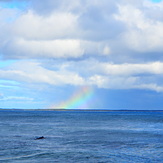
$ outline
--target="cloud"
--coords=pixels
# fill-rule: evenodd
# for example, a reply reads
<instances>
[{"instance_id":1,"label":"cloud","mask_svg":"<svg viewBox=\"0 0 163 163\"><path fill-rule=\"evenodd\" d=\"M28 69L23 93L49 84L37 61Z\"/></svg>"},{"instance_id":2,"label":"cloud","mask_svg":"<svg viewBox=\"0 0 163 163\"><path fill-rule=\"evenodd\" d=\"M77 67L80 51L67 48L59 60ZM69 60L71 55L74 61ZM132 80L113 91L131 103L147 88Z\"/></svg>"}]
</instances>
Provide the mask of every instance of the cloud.
<instances>
[{"instance_id":1,"label":"cloud","mask_svg":"<svg viewBox=\"0 0 163 163\"><path fill-rule=\"evenodd\" d=\"M50 0L40 3L38 0L30 1L25 10L8 8L0 12L3 24L1 27L0 37L0 50L4 58L9 59L13 58L17 59L49 58L80 58L84 56L94 55L94 57L101 55L102 58L106 54L106 60L111 60L114 62L126 62L135 61L139 62L142 58L150 61L154 55L154 53L160 53L163 51L162 44L163 33L162 32L163 25L162 12L162 3L153 3L149 1L133 1L131 0L127 2L122 0L115 1L111 0L107 1L106 0L98 1L83 1L79 0L66 2L65 0L59 1L54 1ZM161 59L161 56L156 58Z\"/></svg>"},{"instance_id":2,"label":"cloud","mask_svg":"<svg viewBox=\"0 0 163 163\"><path fill-rule=\"evenodd\" d=\"M9 32L11 33L10 38L3 38L1 46L2 52L5 58L41 58L39 57L56 58L79 57L83 55L83 50L80 46L80 40L75 39L75 32L77 35L76 24L76 17L70 13L54 13L48 17L42 16L36 14L31 11L26 12L19 17L12 24L12 28L10 25Z\"/></svg>"},{"instance_id":3,"label":"cloud","mask_svg":"<svg viewBox=\"0 0 163 163\"><path fill-rule=\"evenodd\" d=\"M145 5L141 7L144 7L145 11L140 8L136 7L132 5L119 5L119 12L120 13L115 16L116 18L124 23L128 29L128 30L123 33L123 39L128 47L128 48L138 52L159 52L163 50L162 46L163 36L162 27L163 29L163 19L158 19L150 17L147 14L151 9L154 10L152 13L156 13L160 12L161 6L155 6L155 8L152 7L144 4ZM157 7L158 11L155 11Z\"/></svg>"},{"instance_id":4,"label":"cloud","mask_svg":"<svg viewBox=\"0 0 163 163\"><path fill-rule=\"evenodd\" d=\"M67 85L76 86L93 85L98 88L117 89L149 89L157 91L162 91L162 87L163 63L161 62L156 62L144 64L115 64L107 62L101 62L93 60L88 60L86 61L75 61L58 63L56 62L55 66L51 66L45 64L37 61L20 61L15 63L11 66L0 70L0 79L10 80L30 85L35 85L35 86L45 84L51 86L62 86ZM79 68L75 69L77 65ZM82 67L83 64L86 67Z\"/></svg>"},{"instance_id":5,"label":"cloud","mask_svg":"<svg viewBox=\"0 0 163 163\"><path fill-rule=\"evenodd\" d=\"M0 99L4 96L2 95L4 94L0 93Z\"/></svg>"},{"instance_id":6,"label":"cloud","mask_svg":"<svg viewBox=\"0 0 163 163\"><path fill-rule=\"evenodd\" d=\"M54 12L47 16L41 15L39 15L30 10L27 12L26 12L19 17L18 18L14 23L12 29L15 34L20 37L23 37L24 39L43 40L48 40L66 38L72 38L76 36L74 35L78 35L77 31L77 20L78 16L68 12Z\"/></svg>"},{"instance_id":7,"label":"cloud","mask_svg":"<svg viewBox=\"0 0 163 163\"><path fill-rule=\"evenodd\" d=\"M0 93L0 101L14 101L12 100L19 101L33 101L34 99L29 97L17 96L7 96L2 93Z\"/></svg>"},{"instance_id":8,"label":"cloud","mask_svg":"<svg viewBox=\"0 0 163 163\"><path fill-rule=\"evenodd\" d=\"M139 63L120 63L118 64L107 61L101 61L94 59L88 59L87 57L87 60L75 61L65 61L64 64L58 63L60 64L55 63L55 66L62 67L62 65L65 65L65 68L68 70L74 70L86 76L90 75L91 74L98 74L114 76L134 76L147 75L145 74L152 75L158 75L163 73L162 68L163 70L163 62L158 62L160 61L155 62ZM82 66L83 65L85 66Z\"/></svg>"},{"instance_id":9,"label":"cloud","mask_svg":"<svg viewBox=\"0 0 163 163\"><path fill-rule=\"evenodd\" d=\"M6 8L0 11L0 50L2 58L8 60L13 59L20 60L11 66L6 67L0 70L0 79L16 81L22 83L35 84L42 83L53 86L64 85L72 85L76 86L87 85L93 85L100 88L117 89L150 89L158 91L162 91L162 84L163 64L161 54L163 50L162 41L163 43L163 33L162 2L158 3L154 3L146 0L142 1L140 0L136 1L132 0L128 1L120 0L116 1L110 0L87 0L83 1L79 0L75 1L57 0L49 0L41 2L36 0L30 2L26 9Z\"/></svg>"},{"instance_id":10,"label":"cloud","mask_svg":"<svg viewBox=\"0 0 163 163\"><path fill-rule=\"evenodd\" d=\"M83 79L76 73L67 71L54 71L46 69L39 65L39 63L35 62L20 62L15 64L8 70L0 70L0 78L8 80L13 80L18 82L33 83L43 83L53 85L61 85L65 84L80 85L83 83Z\"/></svg>"},{"instance_id":11,"label":"cloud","mask_svg":"<svg viewBox=\"0 0 163 163\"><path fill-rule=\"evenodd\" d=\"M78 27L77 20L77 16L70 13L53 13L47 17L41 16L36 14L30 11L20 16L16 21L14 21L10 30L8 29L10 33L10 37L3 38L1 46L1 50L4 57L9 59L13 58L17 59L32 58L74 58L81 57L85 54L101 54L107 55L111 52L109 44L105 42L98 42L89 40L84 40L83 38L86 33Z\"/></svg>"},{"instance_id":12,"label":"cloud","mask_svg":"<svg viewBox=\"0 0 163 163\"><path fill-rule=\"evenodd\" d=\"M120 76L125 76L147 74L163 74L163 63L159 62L153 62L155 63L138 64L127 64L129 63L121 64L117 65L119 64L102 63L98 63L100 64L96 65L95 69L99 69L98 70L94 70L95 72L99 71L104 74Z\"/></svg>"},{"instance_id":13,"label":"cloud","mask_svg":"<svg viewBox=\"0 0 163 163\"><path fill-rule=\"evenodd\" d=\"M33 98L25 97L12 96L8 96L6 97L0 98L0 101L14 101L12 100L21 101L33 101L34 99Z\"/></svg>"},{"instance_id":14,"label":"cloud","mask_svg":"<svg viewBox=\"0 0 163 163\"><path fill-rule=\"evenodd\" d=\"M7 43L4 48L5 49L3 52L8 55L4 58L26 59L24 58L74 58L81 57L83 54L83 49L81 48L80 41L78 40L57 40L39 41L33 40L15 39L17 40L13 40ZM14 52L14 53L11 52L15 51Z\"/></svg>"}]
</instances>

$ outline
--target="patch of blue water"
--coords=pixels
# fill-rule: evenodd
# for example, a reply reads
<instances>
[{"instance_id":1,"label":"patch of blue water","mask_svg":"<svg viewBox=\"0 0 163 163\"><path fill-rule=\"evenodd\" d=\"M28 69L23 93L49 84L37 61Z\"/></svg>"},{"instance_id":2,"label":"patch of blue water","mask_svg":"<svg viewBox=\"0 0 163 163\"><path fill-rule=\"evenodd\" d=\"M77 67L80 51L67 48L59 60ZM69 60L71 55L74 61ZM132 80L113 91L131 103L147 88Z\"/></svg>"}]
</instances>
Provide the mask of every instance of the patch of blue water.
<instances>
[{"instance_id":1,"label":"patch of blue water","mask_svg":"<svg viewBox=\"0 0 163 163\"><path fill-rule=\"evenodd\" d=\"M162 112L84 112L78 111L74 112L68 111L66 112L54 111L0 111L0 130L1 128L0 137L0 162L40 162L40 160L43 162L77 162L81 163L88 162L92 163L101 162L151 162L161 162L163 159L162 153L163 145L163 116ZM46 139L36 140L34 139L39 136L44 136Z\"/></svg>"}]
</instances>

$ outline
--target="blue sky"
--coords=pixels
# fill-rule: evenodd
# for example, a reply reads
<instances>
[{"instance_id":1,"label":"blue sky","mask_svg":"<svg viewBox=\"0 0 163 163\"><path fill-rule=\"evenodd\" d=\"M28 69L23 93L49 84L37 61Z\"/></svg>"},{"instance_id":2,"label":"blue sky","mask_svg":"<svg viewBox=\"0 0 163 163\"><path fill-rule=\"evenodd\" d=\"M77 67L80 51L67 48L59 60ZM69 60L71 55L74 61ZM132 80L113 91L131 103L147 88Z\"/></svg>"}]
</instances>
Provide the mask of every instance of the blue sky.
<instances>
[{"instance_id":1,"label":"blue sky","mask_svg":"<svg viewBox=\"0 0 163 163\"><path fill-rule=\"evenodd\" d=\"M1 8L7 8L16 9L14 8L22 9L27 7L28 3L27 1L16 1L18 0L9 1L11 0L7 1L2 0L1 2L0 0L0 4Z\"/></svg>"},{"instance_id":2,"label":"blue sky","mask_svg":"<svg viewBox=\"0 0 163 163\"><path fill-rule=\"evenodd\" d=\"M34 0L30 1L24 0L0 0L0 100L0 108L18 108L26 109L49 108L56 108L63 103L74 102L83 104L77 108L84 107L90 109L143 109L148 110L163 109L162 101L163 97L163 59L162 55L163 51L163 2L160 0L140 0L134 1L116 0L75 0L50 0L44 1ZM91 94L89 101L84 97ZM85 89L89 91L82 91L80 91Z\"/></svg>"},{"instance_id":3,"label":"blue sky","mask_svg":"<svg viewBox=\"0 0 163 163\"><path fill-rule=\"evenodd\" d=\"M158 3L162 1L163 0L152 0L152 2Z\"/></svg>"}]
</instances>

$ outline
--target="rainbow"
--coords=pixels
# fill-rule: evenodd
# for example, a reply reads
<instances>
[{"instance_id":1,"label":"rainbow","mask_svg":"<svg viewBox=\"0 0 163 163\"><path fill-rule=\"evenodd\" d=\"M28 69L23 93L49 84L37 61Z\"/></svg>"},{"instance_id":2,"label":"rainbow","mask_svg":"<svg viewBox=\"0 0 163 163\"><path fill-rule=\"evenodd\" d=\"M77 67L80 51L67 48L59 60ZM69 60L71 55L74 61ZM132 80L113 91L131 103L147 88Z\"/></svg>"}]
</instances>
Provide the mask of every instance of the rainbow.
<instances>
[{"instance_id":1,"label":"rainbow","mask_svg":"<svg viewBox=\"0 0 163 163\"><path fill-rule=\"evenodd\" d=\"M92 87L87 86L83 86L85 87L82 87L75 91L72 96L68 99L62 102L56 106L49 107L52 109L83 109L88 108L91 101L94 93L93 94L93 90Z\"/></svg>"}]
</instances>

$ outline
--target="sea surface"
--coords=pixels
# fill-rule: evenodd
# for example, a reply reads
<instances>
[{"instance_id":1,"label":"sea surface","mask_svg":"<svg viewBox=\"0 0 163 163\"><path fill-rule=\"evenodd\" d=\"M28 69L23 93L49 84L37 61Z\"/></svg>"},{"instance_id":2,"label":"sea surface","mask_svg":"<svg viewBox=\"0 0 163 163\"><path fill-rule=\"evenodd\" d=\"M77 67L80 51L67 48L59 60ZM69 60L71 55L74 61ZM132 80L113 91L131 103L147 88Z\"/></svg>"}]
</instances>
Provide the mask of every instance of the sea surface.
<instances>
[{"instance_id":1,"label":"sea surface","mask_svg":"<svg viewBox=\"0 0 163 163\"><path fill-rule=\"evenodd\" d=\"M107 111L44 111L0 110L0 162L5 163L9 162L20 163L96 163L159 163L163 162L163 112L159 111L158 112L150 111ZM36 140L36 138L44 135L45 139Z\"/></svg>"}]
</instances>

